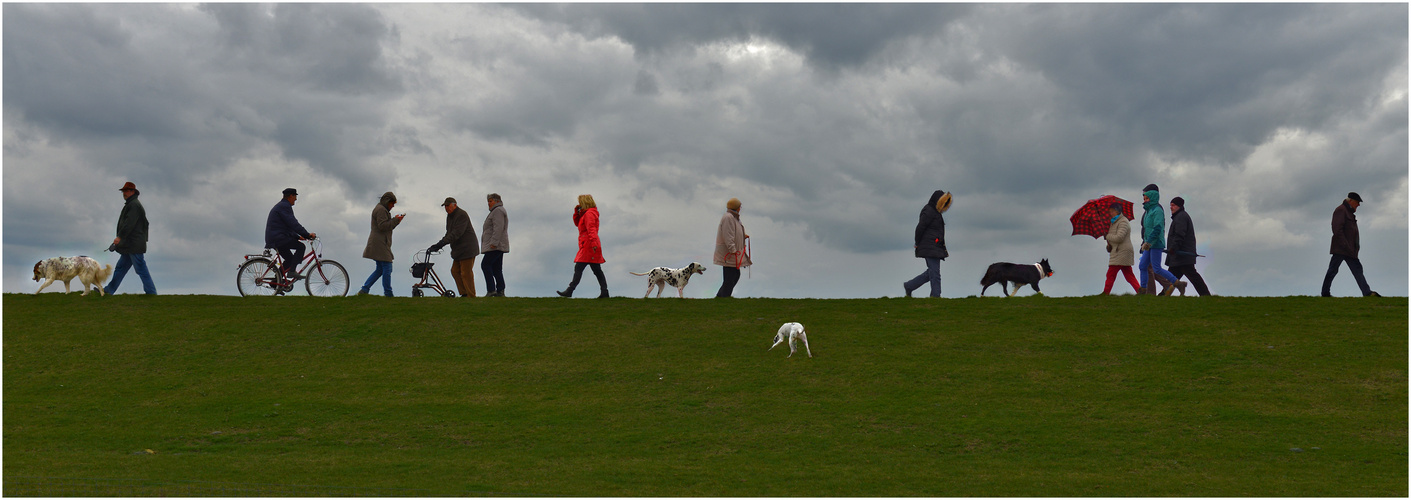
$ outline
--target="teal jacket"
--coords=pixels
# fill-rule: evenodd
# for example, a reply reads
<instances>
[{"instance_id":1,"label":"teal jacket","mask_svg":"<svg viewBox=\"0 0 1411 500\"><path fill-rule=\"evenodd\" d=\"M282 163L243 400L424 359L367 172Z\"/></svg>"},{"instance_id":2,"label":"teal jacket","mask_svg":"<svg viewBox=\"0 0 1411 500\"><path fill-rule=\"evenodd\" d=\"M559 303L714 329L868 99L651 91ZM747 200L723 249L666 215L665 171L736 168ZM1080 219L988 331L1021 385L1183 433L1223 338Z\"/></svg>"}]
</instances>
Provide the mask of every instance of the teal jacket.
<instances>
[{"instance_id":1,"label":"teal jacket","mask_svg":"<svg viewBox=\"0 0 1411 500\"><path fill-rule=\"evenodd\" d=\"M1159 201L1159 191L1148 191L1143 194L1150 200L1143 204L1144 212L1142 220L1142 239L1144 243L1150 244L1150 248L1164 249L1165 245L1164 235L1165 215Z\"/></svg>"}]
</instances>

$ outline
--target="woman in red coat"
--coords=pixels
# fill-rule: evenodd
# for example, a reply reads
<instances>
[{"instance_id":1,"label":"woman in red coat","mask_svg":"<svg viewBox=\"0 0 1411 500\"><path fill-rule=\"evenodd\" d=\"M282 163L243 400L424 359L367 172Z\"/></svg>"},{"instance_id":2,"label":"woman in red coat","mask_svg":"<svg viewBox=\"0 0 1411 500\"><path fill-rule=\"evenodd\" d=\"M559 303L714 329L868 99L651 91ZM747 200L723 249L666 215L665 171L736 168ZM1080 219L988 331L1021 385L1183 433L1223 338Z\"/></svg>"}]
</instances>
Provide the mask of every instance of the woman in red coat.
<instances>
[{"instance_id":1,"label":"woman in red coat","mask_svg":"<svg viewBox=\"0 0 1411 500\"><path fill-rule=\"evenodd\" d=\"M601 248L601 243L598 235L599 223L599 212L591 195L585 194L578 197L578 204L575 208L573 220L579 231L578 244L579 250L575 257L575 265L573 279L566 290L557 292L561 297L571 297L582 276L585 266L591 268L599 283L601 291L599 298L608 298L609 294L604 274L600 265L605 262Z\"/></svg>"}]
</instances>

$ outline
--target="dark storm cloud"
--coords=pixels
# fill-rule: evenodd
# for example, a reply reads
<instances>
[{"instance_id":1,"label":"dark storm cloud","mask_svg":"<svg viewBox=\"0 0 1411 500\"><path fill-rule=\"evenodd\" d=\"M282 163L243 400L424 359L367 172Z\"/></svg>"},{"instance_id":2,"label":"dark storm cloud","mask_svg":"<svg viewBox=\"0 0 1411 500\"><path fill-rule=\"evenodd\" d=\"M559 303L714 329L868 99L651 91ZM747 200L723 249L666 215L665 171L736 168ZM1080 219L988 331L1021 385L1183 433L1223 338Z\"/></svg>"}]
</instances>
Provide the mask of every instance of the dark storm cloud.
<instances>
[{"instance_id":1,"label":"dark storm cloud","mask_svg":"<svg viewBox=\"0 0 1411 500\"><path fill-rule=\"evenodd\" d=\"M963 15L971 7L964 5L869 4L526 4L513 6L529 15L566 24L591 35L619 37L644 55L654 55L718 41L743 41L753 36L770 38L806 56L813 63L827 69L861 65L896 39L933 34L943 30L948 22Z\"/></svg>"},{"instance_id":2,"label":"dark storm cloud","mask_svg":"<svg viewBox=\"0 0 1411 500\"><path fill-rule=\"evenodd\" d=\"M378 191L391 182L390 175L363 159L386 132L383 103L403 91L398 76L381 54L383 43L395 43L396 36L376 9L359 5L284 4L273 6L242 4L206 5L195 11L170 5L65 5L9 4L5 7L5 107L47 133L52 141L74 144L86 151L95 168L143 177L149 184L184 191L195 181L264 145L274 143L287 158L301 160L359 193Z\"/></svg>"},{"instance_id":3,"label":"dark storm cloud","mask_svg":"<svg viewBox=\"0 0 1411 500\"><path fill-rule=\"evenodd\" d=\"M1042 221L1021 215L1115 190L1132 199L1138 185L1168 179L1151 161L1198 162L1234 170L1281 129L1333 131L1340 122L1373 113L1387 77L1406 68L1406 6L1260 5L994 5L957 8L929 5L527 5L514 8L595 37L615 37L633 46L643 67L615 78L595 77L591 102L611 102L612 113L529 114L559 125L558 134L601 147L603 157L626 175L645 163L680 164L699 176L735 177L787 190L798 202L767 215L802 219L819 242L853 251L870 252L891 248L914 203L935 188L1008 195L999 206L976 207L990 214L1020 207L1008 225L1035 239ZM747 70L706 52L714 42L740 42L770 39L804 56L808 64L839 70L827 77ZM1387 128L1362 134L1392 138L1390 151L1366 161L1364 183L1394 172L1405 156L1403 112L1382 120ZM1327 167L1288 170L1289 182L1314 190L1303 176L1326 176ZM654 105L651 97L674 92L691 104ZM564 87L544 95L575 88L577 81L536 78ZM500 128L512 131L519 118L509 118ZM858 215L875 206L875 222ZM592 69L594 60L567 64Z\"/></svg>"},{"instance_id":4,"label":"dark storm cloud","mask_svg":"<svg viewBox=\"0 0 1411 500\"><path fill-rule=\"evenodd\" d=\"M1011 21L984 39L982 46L1043 74L1063 93L1058 97L1073 104L1080 117L1096 118L1111 125L1116 137L1151 149L1157 153L1229 164L1238 162L1279 127L1320 128L1340 116L1366 109L1384 82L1378 76L1396 68L1387 63L1406 59L1406 5L1387 4L1353 9L1338 5L1160 5L1071 6L1049 5L1004 7L1004 17Z\"/></svg>"},{"instance_id":5,"label":"dark storm cloud","mask_svg":"<svg viewBox=\"0 0 1411 500\"><path fill-rule=\"evenodd\" d=\"M358 258L375 195L393 188L412 214L397 233L399 263L442 233L439 199L498 191L510 202L515 253L505 261L516 294L547 295L566 281L576 239L568 215L574 194L593 192L603 210L610 281L631 270L709 258L713 232L726 198L740 197L757 256L751 295L868 296L898 293L894 278L915 275L910 241L918 210L934 188L956 193L946 229L952 257L943 265L947 283L970 283L987 263L1052 257L1063 278L1043 288L1058 293L1091 293L1107 262L1099 242L1068 236L1067 215L1086 199L1108 193L1139 201L1139 188L1152 181L1188 201L1218 294L1314 293L1326 261L1327 217L1346 191L1359 191L1370 203L1361 212L1367 267L1405 271L1407 9L1406 5L796 5L466 5L5 5L5 9L5 266L10 275L26 273L34 258L100 249L120 205L114 180L138 180L154 223L153 259L164 289L231 293L228 276L202 277L211 260L257 249L263 217L287 178L300 179L299 213L359 280L368 269Z\"/></svg>"}]
</instances>

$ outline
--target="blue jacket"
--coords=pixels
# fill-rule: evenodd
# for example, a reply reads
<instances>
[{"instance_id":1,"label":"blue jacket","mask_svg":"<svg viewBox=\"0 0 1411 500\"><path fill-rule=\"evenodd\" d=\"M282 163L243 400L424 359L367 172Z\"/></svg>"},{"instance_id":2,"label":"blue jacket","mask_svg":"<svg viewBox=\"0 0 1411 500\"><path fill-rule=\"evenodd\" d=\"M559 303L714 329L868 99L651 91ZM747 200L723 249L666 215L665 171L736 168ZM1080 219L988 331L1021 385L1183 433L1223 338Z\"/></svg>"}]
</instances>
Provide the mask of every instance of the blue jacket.
<instances>
[{"instance_id":1,"label":"blue jacket","mask_svg":"<svg viewBox=\"0 0 1411 500\"><path fill-rule=\"evenodd\" d=\"M292 205L286 199L282 199L269 212L265 233L265 246L270 249L276 245L295 242L301 237L307 239L310 235L294 216Z\"/></svg>"},{"instance_id":2,"label":"blue jacket","mask_svg":"<svg viewBox=\"0 0 1411 500\"><path fill-rule=\"evenodd\" d=\"M1143 194L1150 200L1143 204L1144 212L1142 220L1142 238L1144 243L1150 244L1151 248L1164 249L1165 245L1164 235L1165 231L1165 215L1159 202L1159 191L1148 191Z\"/></svg>"}]
</instances>

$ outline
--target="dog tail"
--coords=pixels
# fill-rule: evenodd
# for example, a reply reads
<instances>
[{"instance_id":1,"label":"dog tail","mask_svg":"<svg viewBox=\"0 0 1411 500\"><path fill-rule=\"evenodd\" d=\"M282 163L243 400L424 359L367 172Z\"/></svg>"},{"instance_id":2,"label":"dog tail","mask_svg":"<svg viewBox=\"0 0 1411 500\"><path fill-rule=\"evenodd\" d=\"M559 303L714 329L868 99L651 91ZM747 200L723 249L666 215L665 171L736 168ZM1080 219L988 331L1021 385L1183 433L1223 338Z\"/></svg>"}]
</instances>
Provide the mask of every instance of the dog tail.
<instances>
[{"instance_id":1,"label":"dog tail","mask_svg":"<svg viewBox=\"0 0 1411 500\"><path fill-rule=\"evenodd\" d=\"M106 282L113 272L113 267L111 264L107 264L103 269L96 273L96 277L100 286L105 282Z\"/></svg>"},{"instance_id":2,"label":"dog tail","mask_svg":"<svg viewBox=\"0 0 1411 500\"><path fill-rule=\"evenodd\" d=\"M631 274L637 276L645 276L651 273L647 272L649 273L642 273L632 272L628 272Z\"/></svg>"}]
</instances>

